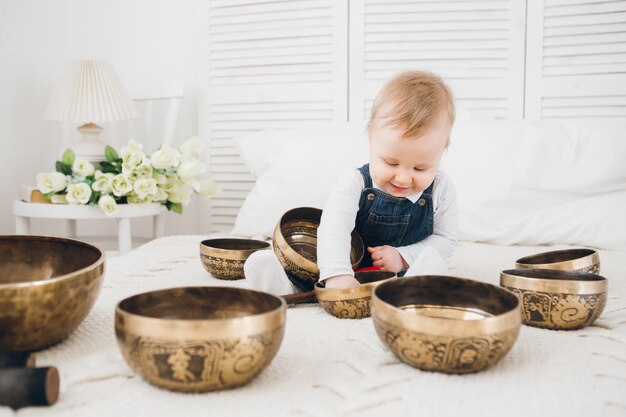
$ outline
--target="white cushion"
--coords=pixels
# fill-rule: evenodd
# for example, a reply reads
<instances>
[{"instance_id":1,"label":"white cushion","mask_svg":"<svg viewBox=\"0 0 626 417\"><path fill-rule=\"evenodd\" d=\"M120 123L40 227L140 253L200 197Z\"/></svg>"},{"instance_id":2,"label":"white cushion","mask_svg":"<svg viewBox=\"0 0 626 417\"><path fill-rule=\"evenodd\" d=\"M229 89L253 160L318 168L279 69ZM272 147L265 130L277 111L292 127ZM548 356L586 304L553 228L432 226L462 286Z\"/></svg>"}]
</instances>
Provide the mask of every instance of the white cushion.
<instances>
[{"instance_id":1,"label":"white cushion","mask_svg":"<svg viewBox=\"0 0 626 417\"><path fill-rule=\"evenodd\" d=\"M449 148L442 161L442 168L453 180L457 190L460 213L459 224L462 240L502 244L550 244L557 243L613 249L626 249L626 140L623 127L599 126L592 127L573 124L553 126L522 121L496 120L476 112L459 109ZM362 125L346 124L327 124L312 128L262 131L236 140L244 159L257 180L240 210L232 233L239 236L270 237L280 216L289 209L303 206L322 207L336 178L343 170L359 166L368 160L367 136Z\"/></svg>"},{"instance_id":2,"label":"white cushion","mask_svg":"<svg viewBox=\"0 0 626 417\"><path fill-rule=\"evenodd\" d=\"M255 185L246 198L238 214L232 233L237 236L267 238L272 236L273 230L283 213L293 208L306 206L322 208L336 178L343 170L352 169L368 161L368 144L363 125L348 124L344 123L311 128L280 130L268 130L235 139L244 160L257 180Z\"/></svg>"},{"instance_id":3,"label":"white cushion","mask_svg":"<svg viewBox=\"0 0 626 417\"><path fill-rule=\"evenodd\" d=\"M442 168L453 180L457 189L460 212L459 225L462 239L501 244L540 244L563 243L613 249L626 249L626 141L623 134L624 128L615 126L584 126L573 123L565 125L538 124L525 121L511 121L477 118L474 113L461 110L452 134L450 147L442 162Z\"/></svg>"}]
</instances>

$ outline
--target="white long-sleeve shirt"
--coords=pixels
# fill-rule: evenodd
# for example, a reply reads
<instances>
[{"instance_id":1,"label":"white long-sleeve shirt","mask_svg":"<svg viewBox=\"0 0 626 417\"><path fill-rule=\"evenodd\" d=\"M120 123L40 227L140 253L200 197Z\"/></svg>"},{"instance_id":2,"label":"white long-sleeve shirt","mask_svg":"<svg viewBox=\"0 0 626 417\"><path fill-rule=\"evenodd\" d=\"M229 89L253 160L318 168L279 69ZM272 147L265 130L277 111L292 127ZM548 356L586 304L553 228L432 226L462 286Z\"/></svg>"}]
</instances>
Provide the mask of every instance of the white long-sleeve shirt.
<instances>
[{"instance_id":1,"label":"white long-sleeve shirt","mask_svg":"<svg viewBox=\"0 0 626 417\"><path fill-rule=\"evenodd\" d=\"M358 212L361 193L365 186L361 173L357 169L352 169L339 178L325 203L323 210L317 238L317 259L320 272L320 282L333 276L345 274L354 275L350 261L350 249L351 233L355 226L356 216ZM433 187L433 207L434 213L433 234L418 242L407 246L397 247L397 249L406 262L411 265L425 247L433 247L444 259L450 255L458 239L458 207L456 201L456 193L453 182L442 172L438 170ZM422 192L405 197L414 203L419 199ZM379 185L373 182L373 187L382 191Z\"/></svg>"}]
</instances>

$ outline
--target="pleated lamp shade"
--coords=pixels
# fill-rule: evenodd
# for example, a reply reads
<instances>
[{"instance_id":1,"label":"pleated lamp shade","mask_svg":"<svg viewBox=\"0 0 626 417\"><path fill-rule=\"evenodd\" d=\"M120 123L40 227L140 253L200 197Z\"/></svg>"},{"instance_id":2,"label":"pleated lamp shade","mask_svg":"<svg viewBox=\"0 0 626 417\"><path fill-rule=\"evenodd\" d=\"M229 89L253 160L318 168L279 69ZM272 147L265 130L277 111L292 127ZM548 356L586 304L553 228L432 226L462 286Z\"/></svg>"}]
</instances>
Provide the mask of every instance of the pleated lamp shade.
<instances>
[{"instance_id":1,"label":"pleated lamp shade","mask_svg":"<svg viewBox=\"0 0 626 417\"><path fill-rule=\"evenodd\" d=\"M106 144L99 137L103 129L95 123L127 120L139 117L135 104L128 95L109 61L95 60L80 60L72 62L66 71L63 80L54 93L44 115L44 120L82 123L77 129L81 134L81 139L71 146L77 158L85 159L91 162L99 162L105 159L104 152Z\"/></svg>"},{"instance_id":2,"label":"pleated lamp shade","mask_svg":"<svg viewBox=\"0 0 626 417\"><path fill-rule=\"evenodd\" d=\"M72 62L66 71L63 80L53 94L44 116L44 120L84 123L93 123L126 120L138 117L138 113L133 102L126 92L120 80L114 70L110 62L98 60L81 60Z\"/></svg>"}]
</instances>

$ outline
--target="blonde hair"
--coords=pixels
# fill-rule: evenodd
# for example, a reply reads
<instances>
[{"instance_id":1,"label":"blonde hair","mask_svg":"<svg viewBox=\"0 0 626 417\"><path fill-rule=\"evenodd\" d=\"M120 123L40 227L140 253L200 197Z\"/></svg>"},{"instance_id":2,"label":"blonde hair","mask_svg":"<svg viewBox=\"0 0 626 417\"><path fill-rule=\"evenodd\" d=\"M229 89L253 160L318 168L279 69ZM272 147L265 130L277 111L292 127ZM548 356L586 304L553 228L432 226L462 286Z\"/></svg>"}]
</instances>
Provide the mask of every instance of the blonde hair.
<instances>
[{"instance_id":1,"label":"blonde hair","mask_svg":"<svg viewBox=\"0 0 626 417\"><path fill-rule=\"evenodd\" d=\"M378 94L373 104L367 128L371 131L377 120L385 119L384 125L389 126L403 128L405 137L418 137L434 122L441 111L448 111L450 125L454 124L455 114L455 108L453 96L449 88L440 77L430 72L416 71L409 71L398 74L385 84Z\"/></svg>"}]
</instances>

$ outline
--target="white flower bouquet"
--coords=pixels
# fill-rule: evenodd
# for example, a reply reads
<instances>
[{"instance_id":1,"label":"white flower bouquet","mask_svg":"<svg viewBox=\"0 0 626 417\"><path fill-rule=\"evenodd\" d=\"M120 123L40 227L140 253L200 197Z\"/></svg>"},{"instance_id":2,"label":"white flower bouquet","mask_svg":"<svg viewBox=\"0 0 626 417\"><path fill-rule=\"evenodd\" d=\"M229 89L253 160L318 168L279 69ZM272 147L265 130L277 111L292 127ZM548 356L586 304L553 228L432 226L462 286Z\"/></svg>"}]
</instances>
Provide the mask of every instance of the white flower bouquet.
<instances>
[{"instance_id":1,"label":"white flower bouquet","mask_svg":"<svg viewBox=\"0 0 626 417\"><path fill-rule=\"evenodd\" d=\"M82 159L77 159L71 148L65 151L60 161L56 161L56 172L39 173L36 177L38 190L54 204L89 205L97 206L109 216L117 212L119 204L134 204L157 203L165 205L167 209L180 214L188 203L192 193L210 197L219 191L219 187L210 180L196 178L206 170L206 166L197 159L202 147L200 142L195 136L176 149L164 144L154 153L147 155L143 152L143 146L132 140L125 147L121 148L121 157L115 149L110 146L105 147L104 160L94 164Z\"/></svg>"}]
</instances>

